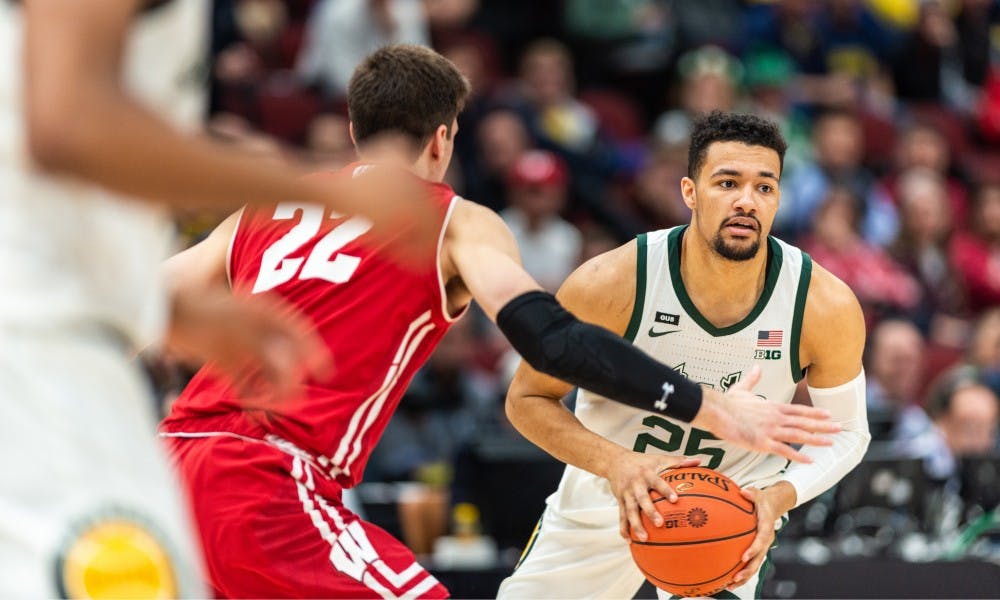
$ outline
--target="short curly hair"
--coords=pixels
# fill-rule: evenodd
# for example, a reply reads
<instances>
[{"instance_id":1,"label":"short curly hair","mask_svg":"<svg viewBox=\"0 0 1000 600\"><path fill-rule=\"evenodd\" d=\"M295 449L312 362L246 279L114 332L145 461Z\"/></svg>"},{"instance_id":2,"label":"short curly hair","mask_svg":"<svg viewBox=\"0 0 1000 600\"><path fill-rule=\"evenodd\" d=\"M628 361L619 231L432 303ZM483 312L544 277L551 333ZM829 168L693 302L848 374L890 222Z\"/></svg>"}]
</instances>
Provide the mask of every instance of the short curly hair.
<instances>
[{"instance_id":1,"label":"short curly hair","mask_svg":"<svg viewBox=\"0 0 1000 600\"><path fill-rule=\"evenodd\" d=\"M688 177L694 180L704 164L708 148L714 142L739 142L753 146L761 146L772 149L778 154L781 167L783 168L783 160L787 148L787 144L775 122L753 115L714 111L695 120L691 136L688 158Z\"/></svg>"}]
</instances>

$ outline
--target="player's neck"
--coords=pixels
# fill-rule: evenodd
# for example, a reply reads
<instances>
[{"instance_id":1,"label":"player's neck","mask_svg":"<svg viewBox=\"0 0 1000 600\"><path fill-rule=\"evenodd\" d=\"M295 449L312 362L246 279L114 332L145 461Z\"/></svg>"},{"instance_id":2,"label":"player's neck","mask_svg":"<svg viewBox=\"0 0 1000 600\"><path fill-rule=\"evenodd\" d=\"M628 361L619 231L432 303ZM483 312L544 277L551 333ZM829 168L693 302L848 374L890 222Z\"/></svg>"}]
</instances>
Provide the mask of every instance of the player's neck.
<instances>
[{"instance_id":1,"label":"player's neck","mask_svg":"<svg viewBox=\"0 0 1000 600\"><path fill-rule=\"evenodd\" d=\"M388 143L383 144L375 143L366 146L359 154L360 162L372 164L387 165L407 170L419 177L428 180L432 179L432 174L423 154L415 160L410 152L396 144Z\"/></svg>"},{"instance_id":2,"label":"player's neck","mask_svg":"<svg viewBox=\"0 0 1000 600\"><path fill-rule=\"evenodd\" d=\"M681 247L681 276L687 293L702 314L716 326L723 327L740 322L755 306L764 288L767 263L767 239L762 240L760 249L755 257L745 261L733 261L719 255L696 229L693 223L683 237Z\"/></svg>"}]
</instances>

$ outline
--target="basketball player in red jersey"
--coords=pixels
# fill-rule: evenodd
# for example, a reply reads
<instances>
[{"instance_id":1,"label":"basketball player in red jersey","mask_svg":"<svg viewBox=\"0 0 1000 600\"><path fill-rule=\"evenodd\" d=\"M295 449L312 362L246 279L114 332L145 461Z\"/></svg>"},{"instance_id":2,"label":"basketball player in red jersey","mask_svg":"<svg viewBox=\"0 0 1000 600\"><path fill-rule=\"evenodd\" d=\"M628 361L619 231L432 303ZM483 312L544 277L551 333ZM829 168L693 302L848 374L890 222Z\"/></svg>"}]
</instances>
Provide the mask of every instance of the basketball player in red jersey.
<instances>
[{"instance_id":1,"label":"basketball player in red jersey","mask_svg":"<svg viewBox=\"0 0 1000 600\"><path fill-rule=\"evenodd\" d=\"M178 400L162 428L190 492L212 582L219 595L266 597L445 597L448 591L416 562L411 552L381 529L362 520L342 505L342 490L359 482L368 458L407 385L449 327L475 298L527 361L541 371L616 400L695 423L734 443L803 460L787 443L826 444L824 433L836 431L822 411L760 402L744 383L724 394L701 388L605 330L576 320L522 270L512 234L494 212L457 197L442 181L451 157L458 113L468 93L468 83L451 63L428 48L390 45L373 53L354 72L348 95L352 134L363 160L338 174L317 176L332 181L366 172L389 178L421 178L436 201L434 211L440 230L437 258L414 270L401 269L383 255L383 243L369 238L366 219L346 218L307 204L283 203L271 208L247 208L226 221L204 242L170 260L168 266L176 285L193 290L227 279L236 295L274 294L307 314L336 359L336 374L331 381L307 381L300 394L280 402L254 394L208 365L198 374ZM652 456L638 467L646 474L639 497L654 487L670 498L674 492L655 474L681 462L677 459Z\"/></svg>"}]
</instances>

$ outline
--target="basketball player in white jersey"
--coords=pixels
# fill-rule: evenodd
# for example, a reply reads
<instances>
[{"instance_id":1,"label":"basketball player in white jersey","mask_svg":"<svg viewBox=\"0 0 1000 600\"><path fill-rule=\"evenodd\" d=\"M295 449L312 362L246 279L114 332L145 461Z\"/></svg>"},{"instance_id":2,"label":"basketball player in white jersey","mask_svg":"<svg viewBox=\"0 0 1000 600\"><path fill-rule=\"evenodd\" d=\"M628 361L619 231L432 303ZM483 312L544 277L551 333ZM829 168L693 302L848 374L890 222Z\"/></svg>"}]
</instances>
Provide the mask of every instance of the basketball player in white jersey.
<instances>
[{"instance_id":1,"label":"basketball player in white jersey","mask_svg":"<svg viewBox=\"0 0 1000 600\"><path fill-rule=\"evenodd\" d=\"M658 525L662 524L647 494L667 458L691 458L734 479L758 508L758 534L743 557L750 562L734 574L730 588L716 597L753 598L758 592L759 572L780 520L788 511L831 487L860 461L869 443L862 358L865 332L861 310L851 290L799 250L768 235L779 204L779 179L786 145L775 125L754 116L714 113L696 123L690 147L688 176L681 181L682 194L692 213L691 225L640 235L637 240L589 261L568 278L557 296L569 311L618 333L654 357L708 387L722 389L750 384L764 403L790 403L798 381L805 377L813 404L828 410L843 429L831 436L832 446L806 446L801 450L812 462L799 463L739 448L689 424L611 402L595 394L579 391L574 415L559 402L571 387L521 364L507 397L507 411L512 422L525 436L568 465L516 570L500 587L500 598L577 598L632 597L644 579L627 550L629 530L640 539L647 538L639 517L641 509Z\"/></svg>"},{"instance_id":2,"label":"basketball player in white jersey","mask_svg":"<svg viewBox=\"0 0 1000 600\"><path fill-rule=\"evenodd\" d=\"M293 198L371 217L385 233L412 222L418 249L433 253L436 231L417 197L391 192L372 203L371 191L409 192L393 181L331 183L299 178L303 170L259 162L187 134L201 121L210 1L201 0L4 0L0 2L0 407L0 473L0 597L109 596L204 596L197 553L173 479L154 435L153 399L131 359L134 351L163 336L168 346L199 358L214 358L235 369L249 360L263 361L263 375L282 387L322 362L322 346L305 328L262 307L239 302L225 291L170 298L160 279L160 263L170 248L169 206L229 207Z\"/></svg>"}]
</instances>

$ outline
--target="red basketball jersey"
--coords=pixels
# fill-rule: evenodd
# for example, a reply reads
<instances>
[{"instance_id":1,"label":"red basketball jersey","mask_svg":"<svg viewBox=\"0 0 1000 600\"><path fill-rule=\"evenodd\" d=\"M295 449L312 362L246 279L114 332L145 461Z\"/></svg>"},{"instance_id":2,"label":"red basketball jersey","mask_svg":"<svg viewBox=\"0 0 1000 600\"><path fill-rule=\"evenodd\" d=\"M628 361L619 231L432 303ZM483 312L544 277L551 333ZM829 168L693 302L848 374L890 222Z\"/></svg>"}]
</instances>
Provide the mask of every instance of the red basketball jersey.
<instances>
[{"instance_id":1,"label":"red basketball jersey","mask_svg":"<svg viewBox=\"0 0 1000 600\"><path fill-rule=\"evenodd\" d=\"M280 204L275 207L245 208L234 234L228 264L233 294L276 294L311 319L333 356L335 373L330 382L308 381L302 396L277 402L266 398L239 397L231 381L210 365L202 368L175 403L163 426L163 431L189 434L224 432L258 439L285 440L308 452L324 470L345 487L360 481L367 460L409 383L456 317L449 316L445 291L436 256L417 269L397 266L368 233L371 224L362 217L345 218L315 206ZM439 250L452 211L458 199L449 185L427 182L440 222ZM389 168L352 165L340 173L319 176L342 177L369 168Z\"/></svg>"}]
</instances>

